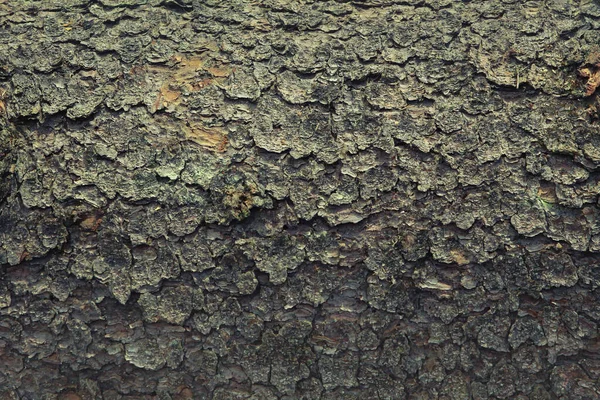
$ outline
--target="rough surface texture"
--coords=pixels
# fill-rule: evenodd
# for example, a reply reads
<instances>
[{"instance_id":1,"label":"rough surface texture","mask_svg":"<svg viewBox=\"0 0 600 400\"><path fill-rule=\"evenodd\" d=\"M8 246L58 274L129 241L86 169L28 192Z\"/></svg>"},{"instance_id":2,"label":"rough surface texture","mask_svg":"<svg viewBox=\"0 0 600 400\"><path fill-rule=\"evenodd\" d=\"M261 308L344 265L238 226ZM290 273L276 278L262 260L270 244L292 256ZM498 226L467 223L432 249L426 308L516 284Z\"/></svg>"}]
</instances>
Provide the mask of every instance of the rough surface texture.
<instances>
[{"instance_id":1,"label":"rough surface texture","mask_svg":"<svg viewBox=\"0 0 600 400\"><path fill-rule=\"evenodd\" d=\"M404 0L308 1L179 0L0 0L0 399L600 399L600 207L600 138L596 89L600 84L600 2L594 0L494 1Z\"/></svg>"}]
</instances>

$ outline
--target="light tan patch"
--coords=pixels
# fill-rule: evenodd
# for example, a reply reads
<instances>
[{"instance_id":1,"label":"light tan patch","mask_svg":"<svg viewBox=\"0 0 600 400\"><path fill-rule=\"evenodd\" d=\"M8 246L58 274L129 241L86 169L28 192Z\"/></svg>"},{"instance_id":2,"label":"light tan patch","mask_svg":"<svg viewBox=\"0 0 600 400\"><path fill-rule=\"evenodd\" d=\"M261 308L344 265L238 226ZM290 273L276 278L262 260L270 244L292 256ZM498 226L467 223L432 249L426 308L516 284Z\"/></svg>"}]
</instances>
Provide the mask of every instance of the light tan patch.
<instances>
[{"instance_id":1,"label":"light tan patch","mask_svg":"<svg viewBox=\"0 0 600 400\"><path fill-rule=\"evenodd\" d=\"M8 114L6 104L4 100L6 100L7 96L7 90L3 88L0 88L0 112L8 121Z\"/></svg>"},{"instance_id":2,"label":"light tan patch","mask_svg":"<svg viewBox=\"0 0 600 400\"><path fill-rule=\"evenodd\" d=\"M435 278L431 278L427 280L426 281L417 283L417 287L424 289L447 291L452 289L452 286L442 282L440 282Z\"/></svg>"},{"instance_id":3,"label":"light tan patch","mask_svg":"<svg viewBox=\"0 0 600 400\"><path fill-rule=\"evenodd\" d=\"M182 59L181 66L177 69L173 75L172 80L182 83L186 81L190 81L194 79L197 71L201 69L204 64L204 59L197 57Z\"/></svg>"},{"instance_id":4,"label":"light tan patch","mask_svg":"<svg viewBox=\"0 0 600 400\"><path fill-rule=\"evenodd\" d=\"M225 64L217 64L203 56L190 57L186 57L182 55L174 55L171 60L176 64L175 70L169 69L162 66L153 66L149 67L150 70L159 74L171 73L163 82L160 88L152 108L153 112L169 106L179 106L182 101L182 93L189 92L197 91L212 84L222 84L225 80L235 69ZM201 77L197 75L207 74L211 77Z\"/></svg>"},{"instance_id":5,"label":"light tan patch","mask_svg":"<svg viewBox=\"0 0 600 400\"><path fill-rule=\"evenodd\" d=\"M228 144L227 132L220 128L208 128L195 124L191 126L185 126L183 130L187 139L209 150L219 152L224 152Z\"/></svg>"},{"instance_id":6,"label":"light tan patch","mask_svg":"<svg viewBox=\"0 0 600 400\"><path fill-rule=\"evenodd\" d=\"M96 231L101 223L102 222L102 218L97 218L96 216L92 215L81 221L80 225L83 229L92 231Z\"/></svg>"},{"instance_id":7,"label":"light tan patch","mask_svg":"<svg viewBox=\"0 0 600 400\"><path fill-rule=\"evenodd\" d=\"M589 67L579 69L580 75L588 79L586 83L586 89L585 96L591 96L596 90L600 85L600 68L594 67L591 68Z\"/></svg>"},{"instance_id":8,"label":"light tan patch","mask_svg":"<svg viewBox=\"0 0 600 400\"><path fill-rule=\"evenodd\" d=\"M457 249L453 249L449 251L452 258L456 263L460 265L464 265L469 263L469 259L466 256L461 250Z\"/></svg>"},{"instance_id":9,"label":"light tan patch","mask_svg":"<svg viewBox=\"0 0 600 400\"><path fill-rule=\"evenodd\" d=\"M178 99L181 94L180 92L176 90L172 90L171 88L167 86L167 87L163 86L161 89L161 93L163 98L166 102L173 102Z\"/></svg>"}]
</instances>

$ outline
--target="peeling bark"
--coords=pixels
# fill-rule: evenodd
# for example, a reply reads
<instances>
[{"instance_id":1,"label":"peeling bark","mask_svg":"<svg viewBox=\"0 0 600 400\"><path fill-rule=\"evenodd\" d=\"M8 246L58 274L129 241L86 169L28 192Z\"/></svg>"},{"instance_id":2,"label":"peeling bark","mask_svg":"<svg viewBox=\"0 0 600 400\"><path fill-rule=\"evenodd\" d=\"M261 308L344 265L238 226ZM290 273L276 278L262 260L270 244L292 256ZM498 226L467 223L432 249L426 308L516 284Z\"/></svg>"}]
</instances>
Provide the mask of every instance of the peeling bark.
<instances>
[{"instance_id":1,"label":"peeling bark","mask_svg":"<svg viewBox=\"0 0 600 400\"><path fill-rule=\"evenodd\" d=\"M599 297L600 227L600 141L598 115L598 58L600 3L584 0L452 2L446 0L266 1L126 0L0 1L0 399L592 399L600 397Z\"/></svg>"}]
</instances>

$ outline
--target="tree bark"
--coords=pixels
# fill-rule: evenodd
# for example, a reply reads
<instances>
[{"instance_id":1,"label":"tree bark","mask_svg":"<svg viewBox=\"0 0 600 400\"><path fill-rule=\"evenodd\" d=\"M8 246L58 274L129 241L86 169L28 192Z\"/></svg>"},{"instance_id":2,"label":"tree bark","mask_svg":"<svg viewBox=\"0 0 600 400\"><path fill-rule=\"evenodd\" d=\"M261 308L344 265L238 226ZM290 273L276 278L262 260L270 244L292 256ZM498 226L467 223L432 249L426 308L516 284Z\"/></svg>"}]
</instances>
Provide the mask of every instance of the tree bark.
<instances>
[{"instance_id":1,"label":"tree bark","mask_svg":"<svg viewBox=\"0 0 600 400\"><path fill-rule=\"evenodd\" d=\"M0 0L0 399L600 399L600 255L600 142L596 87L600 85L600 2L588 0L511 1L385 0L328 1L163 0Z\"/></svg>"}]
</instances>

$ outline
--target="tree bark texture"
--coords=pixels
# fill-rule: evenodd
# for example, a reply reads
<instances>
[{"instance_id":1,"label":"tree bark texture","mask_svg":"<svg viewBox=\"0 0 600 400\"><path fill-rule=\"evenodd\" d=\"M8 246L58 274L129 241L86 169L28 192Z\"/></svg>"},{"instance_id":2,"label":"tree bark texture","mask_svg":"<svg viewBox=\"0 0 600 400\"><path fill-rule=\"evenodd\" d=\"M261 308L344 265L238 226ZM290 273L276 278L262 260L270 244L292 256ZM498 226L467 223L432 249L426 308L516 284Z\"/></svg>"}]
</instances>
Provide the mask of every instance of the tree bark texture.
<instances>
[{"instance_id":1,"label":"tree bark texture","mask_svg":"<svg viewBox=\"0 0 600 400\"><path fill-rule=\"evenodd\" d=\"M600 85L600 3L595 0L486 1L414 0L98 0L0 0L0 399L286 399L600 399L600 206L600 136L596 87Z\"/></svg>"}]
</instances>

